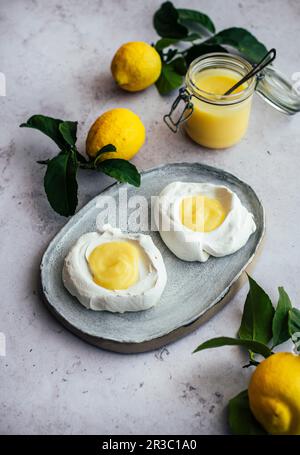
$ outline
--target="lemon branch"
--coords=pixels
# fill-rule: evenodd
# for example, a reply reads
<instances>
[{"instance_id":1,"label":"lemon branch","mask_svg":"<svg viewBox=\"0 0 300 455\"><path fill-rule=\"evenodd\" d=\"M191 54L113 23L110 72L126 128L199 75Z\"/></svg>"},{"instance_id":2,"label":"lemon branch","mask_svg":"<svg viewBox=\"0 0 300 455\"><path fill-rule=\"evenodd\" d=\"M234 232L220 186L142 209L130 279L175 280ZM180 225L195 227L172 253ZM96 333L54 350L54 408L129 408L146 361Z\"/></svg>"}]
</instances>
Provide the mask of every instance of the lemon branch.
<instances>
[{"instance_id":1,"label":"lemon branch","mask_svg":"<svg viewBox=\"0 0 300 455\"><path fill-rule=\"evenodd\" d=\"M295 405L296 417L288 415L284 417L288 411L277 399L276 392L270 391L270 384L279 388L278 394L282 394L283 389L287 394L294 389L288 372L283 377L281 371L287 367L294 377L299 378L300 372L300 357L290 353L277 353L273 351L275 347L289 340L294 342L296 352L300 353L300 311L292 306L290 299L283 287L279 287L279 298L275 310L268 294L248 275L249 285L249 290L244 307L241 324L236 338L226 337L213 338L200 344L193 352L199 352L205 349L231 345L244 347L248 350L249 362L242 368L247 368L251 366L257 367L252 376L250 384L251 388L250 392L245 390L229 401L229 424L232 432L236 434L262 434L267 432L277 434L281 433L290 434L300 434L300 406ZM289 385L277 384L277 378L280 374ZM276 379L273 383L268 380L269 371L274 371L273 375ZM275 395L272 399L263 397L267 389L270 396ZM256 354L266 358L260 362L256 359ZM270 407L265 410L261 402ZM280 406L284 407L284 412L279 412ZM286 401L294 401L289 395ZM295 382L295 388L299 382L298 378ZM261 397L262 402L256 397ZM293 398L295 393L291 392Z\"/></svg>"},{"instance_id":2,"label":"lemon branch","mask_svg":"<svg viewBox=\"0 0 300 455\"><path fill-rule=\"evenodd\" d=\"M116 152L116 147L111 144L107 144L98 151L94 157L88 160L78 151L76 146L77 136L77 122L65 121L42 115L35 115L19 126L38 130L52 139L59 148L58 154L54 158L38 161L38 163L47 166L46 172L44 178L44 187L49 202L52 208L59 214L63 216L69 216L75 213L78 202L78 195L77 172L79 168L82 169L101 172L121 182L126 182L135 186L140 186L140 174L134 165L123 159L105 159L105 153Z\"/></svg>"}]
</instances>

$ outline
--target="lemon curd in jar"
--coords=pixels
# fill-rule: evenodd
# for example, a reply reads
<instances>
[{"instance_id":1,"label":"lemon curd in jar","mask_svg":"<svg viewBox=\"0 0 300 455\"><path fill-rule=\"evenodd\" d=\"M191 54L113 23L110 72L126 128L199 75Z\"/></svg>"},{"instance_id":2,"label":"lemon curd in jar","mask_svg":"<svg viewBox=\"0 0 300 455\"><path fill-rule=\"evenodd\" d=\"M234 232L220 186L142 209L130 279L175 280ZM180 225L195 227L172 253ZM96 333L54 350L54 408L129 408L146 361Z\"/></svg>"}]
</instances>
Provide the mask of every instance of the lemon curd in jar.
<instances>
[{"instance_id":1,"label":"lemon curd in jar","mask_svg":"<svg viewBox=\"0 0 300 455\"><path fill-rule=\"evenodd\" d=\"M207 57L198 59L192 63L187 75L186 85L189 93L192 94L193 113L185 123L185 128L187 133L193 140L199 144L209 148L220 149L229 147L235 144L241 140L247 130L251 108L252 97L255 84L253 78L241 85L230 95L224 95L231 87L241 80L244 75L252 68L250 64L240 57L223 54L211 54Z\"/></svg>"}]
</instances>

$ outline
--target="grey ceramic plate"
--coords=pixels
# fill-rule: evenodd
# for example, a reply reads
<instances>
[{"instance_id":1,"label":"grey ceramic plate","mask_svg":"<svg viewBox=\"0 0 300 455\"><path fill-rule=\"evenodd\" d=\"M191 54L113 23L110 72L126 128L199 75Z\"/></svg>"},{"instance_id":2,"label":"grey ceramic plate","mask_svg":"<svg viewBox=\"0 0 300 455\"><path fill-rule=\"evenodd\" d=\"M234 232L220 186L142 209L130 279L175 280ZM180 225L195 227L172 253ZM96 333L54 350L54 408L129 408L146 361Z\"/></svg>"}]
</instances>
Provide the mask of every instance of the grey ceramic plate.
<instances>
[{"instance_id":1,"label":"grey ceramic plate","mask_svg":"<svg viewBox=\"0 0 300 455\"><path fill-rule=\"evenodd\" d=\"M166 165L144 172L142 176L142 185L138 189L128 185L113 184L92 200L73 217L53 239L42 258L41 269L42 290L48 307L67 328L84 339L100 347L118 352L142 352L160 347L185 335L193 330L225 304L238 287L241 276L256 254L264 233L264 209L252 188L231 174L215 168L195 163L176 163ZM95 230L96 220L99 210L96 206L97 199L103 195L114 196L118 204L118 190L125 185L128 190L128 197L138 194L149 198L160 193L165 186L173 181L204 182L226 185L238 195L244 204L254 215L257 229L244 247L235 254L221 258L211 258L205 263L190 263L179 260L167 249L157 232L148 232L163 255L168 275L168 281L160 303L154 308L141 312L117 314L87 310L64 288L61 277L63 261L70 248L82 234Z\"/></svg>"}]
</instances>

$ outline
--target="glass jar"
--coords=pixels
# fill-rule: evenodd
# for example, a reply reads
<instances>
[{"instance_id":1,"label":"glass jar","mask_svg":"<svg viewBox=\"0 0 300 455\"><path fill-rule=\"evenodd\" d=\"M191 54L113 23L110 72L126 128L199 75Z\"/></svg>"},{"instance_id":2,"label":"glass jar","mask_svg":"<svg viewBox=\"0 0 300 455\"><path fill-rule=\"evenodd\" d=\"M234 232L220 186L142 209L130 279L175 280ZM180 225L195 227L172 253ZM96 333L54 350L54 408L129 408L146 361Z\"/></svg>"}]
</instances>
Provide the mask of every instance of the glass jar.
<instances>
[{"instance_id":1,"label":"glass jar","mask_svg":"<svg viewBox=\"0 0 300 455\"><path fill-rule=\"evenodd\" d=\"M197 143L208 148L217 149L227 148L239 142L245 134L248 126L253 95L256 90L269 103L282 112L290 114L300 111L300 96L293 88L287 79L272 66L266 68L260 73L254 76L246 82L235 92L229 95L223 95L227 90L246 75L253 68L251 64L240 56L224 53L210 53L198 58L191 63L188 69L185 80L185 86L180 89L179 95L173 104L170 114L163 118L174 133L182 122L187 134ZM216 78L219 85L219 93L213 92L207 89L207 82L211 78ZM173 113L181 101L185 102L184 107L179 118L174 122ZM222 81L227 83L226 87L222 85ZM232 86L227 84L232 79Z\"/></svg>"}]
</instances>

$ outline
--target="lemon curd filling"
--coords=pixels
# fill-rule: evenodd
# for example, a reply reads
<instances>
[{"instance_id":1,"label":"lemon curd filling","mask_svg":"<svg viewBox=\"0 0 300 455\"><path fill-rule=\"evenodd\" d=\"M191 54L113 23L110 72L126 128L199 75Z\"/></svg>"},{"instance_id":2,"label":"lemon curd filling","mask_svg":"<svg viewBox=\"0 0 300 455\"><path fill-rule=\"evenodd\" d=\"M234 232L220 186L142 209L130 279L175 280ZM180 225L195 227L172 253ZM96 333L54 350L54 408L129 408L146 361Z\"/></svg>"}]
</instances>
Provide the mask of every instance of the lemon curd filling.
<instances>
[{"instance_id":1,"label":"lemon curd filling","mask_svg":"<svg viewBox=\"0 0 300 455\"><path fill-rule=\"evenodd\" d=\"M196 142L204 146L215 149L230 147L239 141L244 135L247 129L250 112L252 96L237 102L232 102L228 104L223 104L217 97L224 94L243 77L237 72L222 68L214 68L201 71L194 76L193 84L202 91L202 99L193 98L193 104L194 108L191 116L187 121L185 125L186 133ZM232 95L238 94L244 91L248 87L247 82L237 88Z\"/></svg>"},{"instance_id":2,"label":"lemon curd filling","mask_svg":"<svg viewBox=\"0 0 300 455\"><path fill-rule=\"evenodd\" d=\"M180 205L180 219L183 225L189 229L198 232L211 232L221 225L227 216L227 211L220 201L218 199L210 198L201 194L199 195L191 196L182 199Z\"/></svg>"},{"instance_id":3,"label":"lemon curd filling","mask_svg":"<svg viewBox=\"0 0 300 455\"><path fill-rule=\"evenodd\" d=\"M124 241L116 241L114 242L107 242L96 247L91 253L88 258L88 264L93 277L94 282L102 287L111 290L122 290L127 289L137 283L139 276L139 270L138 266L139 258L139 249L132 243Z\"/></svg>"},{"instance_id":4,"label":"lemon curd filling","mask_svg":"<svg viewBox=\"0 0 300 455\"><path fill-rule=\"evenodd\" d=\"M218 95L223 95L241 79L240 75L234 72L229 70L224 70L215 69L211 70L206 70L197 74L195 77L195 84L202 90L208 93ZM247 84L244 83L232 92L232 94L240 92L246 88Z\"/></svg>"}]
</instances>

